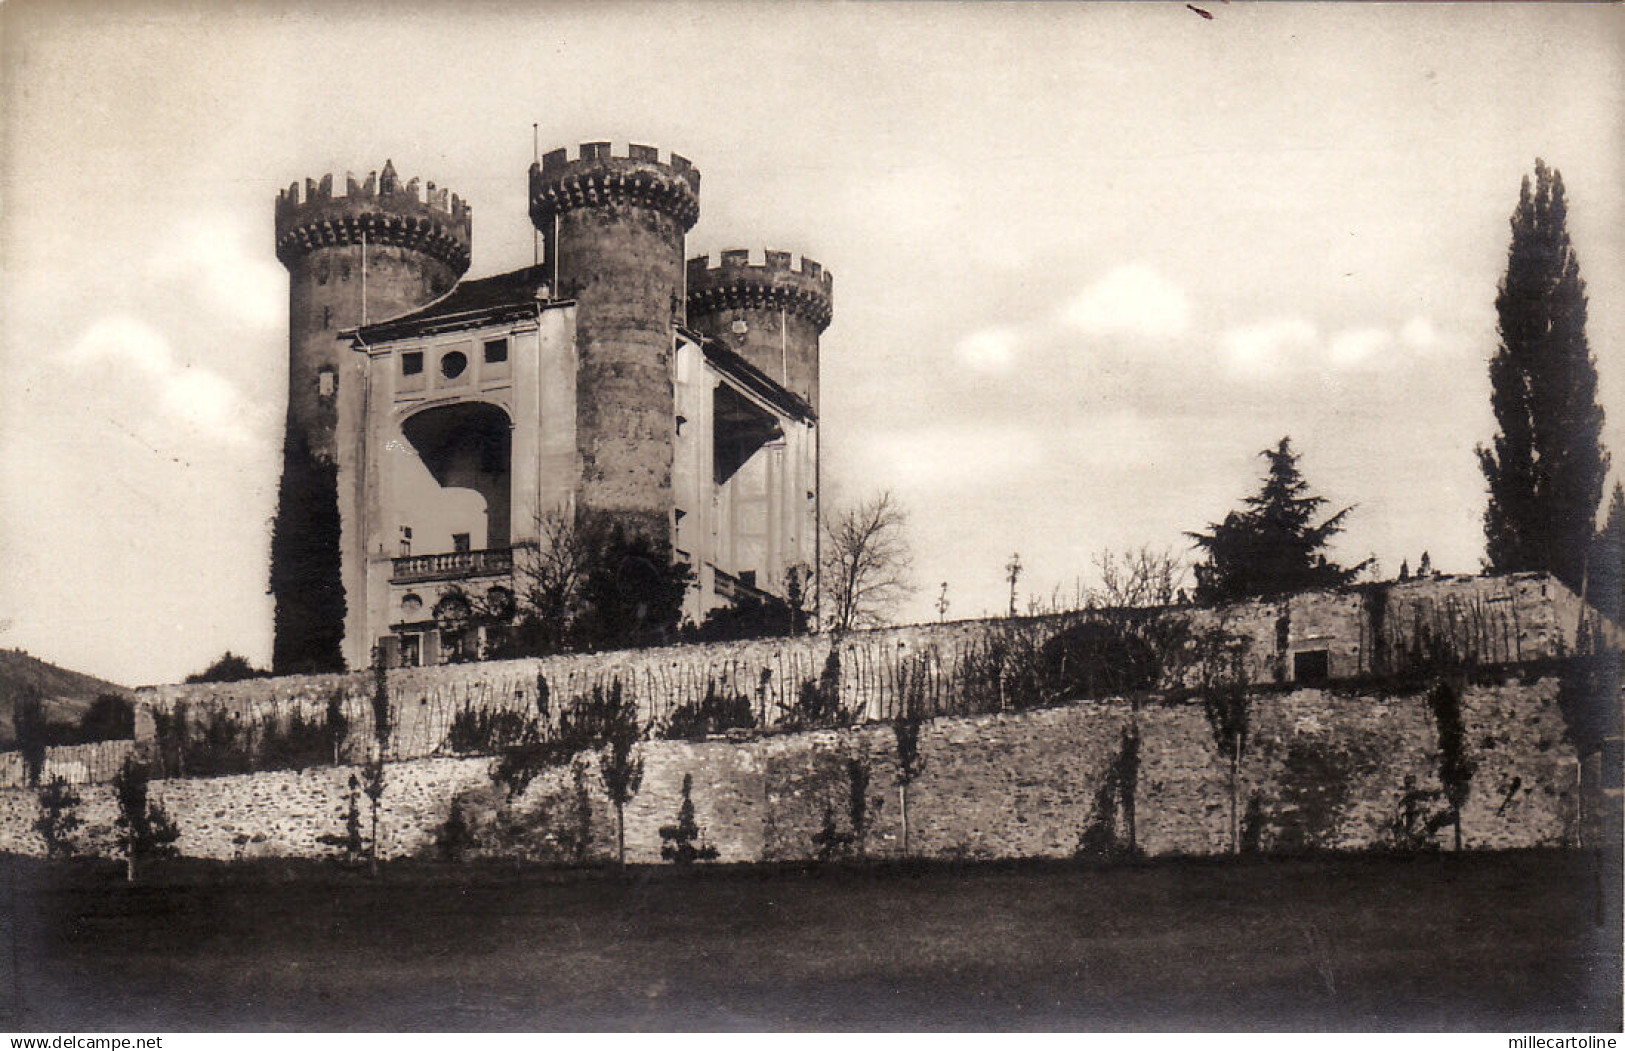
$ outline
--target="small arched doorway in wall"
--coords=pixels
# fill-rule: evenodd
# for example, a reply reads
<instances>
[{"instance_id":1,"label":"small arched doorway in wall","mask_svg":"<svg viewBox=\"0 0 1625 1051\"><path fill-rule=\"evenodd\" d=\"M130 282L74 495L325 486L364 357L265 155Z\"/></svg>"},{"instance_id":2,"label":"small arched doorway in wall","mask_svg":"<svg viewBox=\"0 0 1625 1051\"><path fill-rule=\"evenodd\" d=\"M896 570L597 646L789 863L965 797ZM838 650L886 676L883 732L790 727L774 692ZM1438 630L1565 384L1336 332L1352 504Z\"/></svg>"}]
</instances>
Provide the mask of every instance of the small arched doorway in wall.
<instances>
[{"instance_id":1,"label":"small arched doorway in wall","mask_svg":"<svg viewBox=\"0 0 1625 1051\"><path fill-rule=\"evenodd\" d=\"M467 401L425 409L403 420L401 431L429 478L401 479L402 516L412 523L416 553L505 548L511 543L511 423L504 409L486 402Z\"/></svg>"}]
</instances>

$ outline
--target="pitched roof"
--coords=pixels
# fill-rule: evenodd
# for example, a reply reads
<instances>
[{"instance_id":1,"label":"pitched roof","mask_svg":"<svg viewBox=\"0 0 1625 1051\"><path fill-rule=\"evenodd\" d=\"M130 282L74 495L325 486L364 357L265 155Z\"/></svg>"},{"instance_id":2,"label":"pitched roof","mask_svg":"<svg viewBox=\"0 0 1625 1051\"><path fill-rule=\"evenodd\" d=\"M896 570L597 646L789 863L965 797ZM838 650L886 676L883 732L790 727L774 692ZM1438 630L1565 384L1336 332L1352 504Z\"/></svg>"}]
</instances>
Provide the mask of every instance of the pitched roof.
<instances>
[{"instance_id":1,"label":"pitched roof","mask_svg":"<svg viewBox=\"0 0 1625 1051\"><path fill-rule=\"evenodd\" d=\"M384 342L425 332L476 326L516 317L534 316L538 308L538 291L545 283L545 269L538 265L484 278L461 281L447 294L423 307L399 316L358 328L355 333L365 343Z\"/></svg>"},{"instance_id":2,"label":"pitched roof","mask_svg":"<svg viewBox=\"0 0 1625 1051\"><path fill-rule=\"evenodd\" d=\"M806 400L785 388L751 363L728 347L721 341L685 327L681 330L700 345L707 361L789 416L811 422L817 420L817 414Z\"/></svg>"}]
</instances>

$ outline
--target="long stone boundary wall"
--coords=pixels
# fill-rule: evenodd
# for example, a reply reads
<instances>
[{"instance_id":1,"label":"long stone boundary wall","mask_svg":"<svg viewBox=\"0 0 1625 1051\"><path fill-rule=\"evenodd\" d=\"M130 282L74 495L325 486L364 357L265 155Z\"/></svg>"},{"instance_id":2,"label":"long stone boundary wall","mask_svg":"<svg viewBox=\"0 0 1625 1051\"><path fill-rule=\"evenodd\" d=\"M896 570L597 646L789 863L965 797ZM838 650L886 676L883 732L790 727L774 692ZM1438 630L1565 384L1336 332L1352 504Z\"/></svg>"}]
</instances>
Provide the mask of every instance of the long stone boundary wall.
<instances>
[{"instance_id":1,"label":"long stone boundary wall","mask_svg":"<svg viewBox=\"0 0 1625 1051\"><path fill-rule=\"evenodd\" d=\"M59 777L72 785L109 783L135 748L132 740L109 740L76 745L47 748L39 779L43 784ZM24 788L28 786L28 773L20 751L0 752L0 788Z\"/></svg>"},{"instance_id":2,"label":"long stone boundary wall","mask_svg":"<svg viewBox=\"0 0 1625 1051\"><path fill-rule=\"evenodd\" d=\"M1562 656L1573 650L1583 606L1561 584L1541 574L1517 574L1498 577L1441 577L1240 603L1217 609L1173 607L1161 611L1093 612L906 626L849 634L840 641L840 704L861 722L888 719L910 688L935 714L1001 710L1002 679L988 665L997 663L999 646L1026 646L1029 652L1086 617L1177 617L1196 631L1218 628L1248 640L1248 674L1255 683L1289 683L1296 677L1294 656L1311 651L1324 652L1326 673L1333 681L1384 673L1423 635L1447 635L1477 663L1512 664ZM389 755L401 759L447 754L447 736L460 709L514 709L534 714L543 683L552 715L576 697L618 685L638 702L644 722L657 730L678 706L699 703L710 690L748 698L761 727L774 726L824 667L832 644L827 636L805 636L391 670L387 675L394 723ZM335 699L351 730L339 759L364 757L370 724L371 674L358 673L155 687L138 692L137 740L151 741L157 719L184 707L194 731L217 710L248 726L320 719Z\"/></svg>"},{"instance_id":3,"label":"long stone boundary wall","mask_svg":"<svg viewBox=\"0 0 1625 1051\"><path fill-rule=\"evenodd\" d=\"M908 789L910 854L935 858L1070 857L1086 844L1132 845L1149 855L1216 854L1230 850L1230 763L1219 754L1201 703L1141 703L1107 699L1019 713L933 719L922 727L923 770ZM1251 738L1238 778L1246 841L1260 850L1381 848L1406 821L1419 830L1442 812L1438 724L1426 693L1392 696L1308 689L1254 695ZM903 853L894 729L887 723L848 729L762 736L748 741L652 741L641 745L643 784L625 814L629 861L660 861L660 828L675 823L684 775L691 776L696 819L723 862L814 858L822 832L848 833L853 763L866 771L869 824L856 838L864 855L889 858ZM1549 678L1529 684L1467 687L1459 703L1467 755L1475 768L1461 822L1464 846L1471 849L1575 844L1582 825L1578 763L1557 704L1558 681ZM613 857L615 821L594 761L544 774L511 804L491 785L491 758L420 758L387 764L379 844L386 857L429 853L455 802L474 826L503 814L541 836L585 831L589 857ZM152 794L179 824L181 853L206 858L333 855L321 838L342 836L353 766L152 782ZM0 850L40 853L35 795L26 790L0 789ZM80 811L86 848L110 854L114 805L108 786L87 786ZM1446 823L1420 838L1453 847L1453 827Z\"/></svg>"}]
</instances>

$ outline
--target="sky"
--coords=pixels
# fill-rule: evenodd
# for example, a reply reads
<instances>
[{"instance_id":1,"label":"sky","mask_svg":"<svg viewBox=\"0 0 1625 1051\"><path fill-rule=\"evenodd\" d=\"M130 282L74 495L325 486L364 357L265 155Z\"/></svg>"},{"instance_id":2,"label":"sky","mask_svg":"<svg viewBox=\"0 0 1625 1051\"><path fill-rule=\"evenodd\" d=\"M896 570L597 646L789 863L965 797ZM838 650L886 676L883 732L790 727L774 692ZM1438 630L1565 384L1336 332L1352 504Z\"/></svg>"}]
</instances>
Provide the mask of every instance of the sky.
<instances>
[{"instance_id":1,"label":"sky","mask_svg":"<svg viewBox=\"0 0 1625 1051\"><path fill-rule=\"evenodd\" d=\"M0 6L4 77L1 151L0 644L130 685L176 680L228 649L267 663L272 632L266 566L286 400L287 276L272 252L273 199L281 186L325 173L395 168L457 191L474 205L473 277L527 265L533 249L525 198L535 123L543 150L590 140L647 143L691 157L704 178L689 254L744 246L806 252L835 274L835 319L821 343L825 509L889 490L908 512L917 590L899 617L932 620L945 582L950 618L1003 611L1006 561L1019 551L1021 605L1096 582L1095 555L1145 544L1189 558L1188 539L1257 489L1263 449L1290 434L1306 478L1332 509L1355 505L1333 553L1350 562L1374 555L1384 576L1426 551L1441 571L1479 570L1485 485L1472 450L1494 434L1486 366L1496 342L1493 304L1520 180L1542 156L1565 176L1614 460L1625 458L1625 10L1617 5L1310 5L1225 3L1101 5L865 4L40 4Z\"/></svg>"}]
</instances>

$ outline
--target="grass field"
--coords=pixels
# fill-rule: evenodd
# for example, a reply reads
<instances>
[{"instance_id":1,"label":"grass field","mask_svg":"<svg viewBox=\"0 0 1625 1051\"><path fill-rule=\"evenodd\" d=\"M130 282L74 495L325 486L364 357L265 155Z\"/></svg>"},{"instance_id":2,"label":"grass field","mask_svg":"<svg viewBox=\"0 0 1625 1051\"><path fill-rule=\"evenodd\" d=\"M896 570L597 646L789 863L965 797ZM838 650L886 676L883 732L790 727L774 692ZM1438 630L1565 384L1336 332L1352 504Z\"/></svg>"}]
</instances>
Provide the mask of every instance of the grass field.
<instances>
[{"instance_id":1,"label":"grass field","mask_svg":"<svg viewBox=\"0 0 1625 1051\"><path fill-rule=\"evenodd\" d=\"M6 897L14 973L0 1026L34 1031L250 1029L360 1030L755 1029L1242 1029L1618 1031L1621 1023L1619 897L1584 854L1524 853L1154 862L1113 867L1035 864L820 870L776 868L645 869L591 874L413 864L390 867L377 879L329 868L270 865L230 868L183 862L149 872L148 883L125 886L106 868L51 875L39 864L12 859ZM1608 887L1605 924L1598 925L1599 887Z\"/></svg>"}]
</instances>

